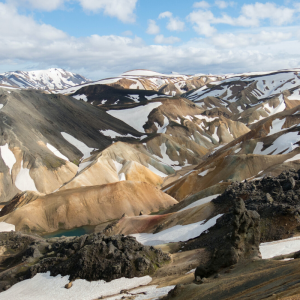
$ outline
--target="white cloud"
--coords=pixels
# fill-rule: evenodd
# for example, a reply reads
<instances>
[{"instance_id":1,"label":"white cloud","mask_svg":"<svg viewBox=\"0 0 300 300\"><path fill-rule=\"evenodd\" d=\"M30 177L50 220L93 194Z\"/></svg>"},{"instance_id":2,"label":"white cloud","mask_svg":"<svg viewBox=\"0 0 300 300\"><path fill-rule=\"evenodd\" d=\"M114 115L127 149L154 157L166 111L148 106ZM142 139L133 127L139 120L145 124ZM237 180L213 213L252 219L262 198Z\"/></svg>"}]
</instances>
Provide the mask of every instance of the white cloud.
<instances>
[{"instance_id":1,"label":"white cloud","mask_svg":"<svg viewBox=\"0 0 300 300\"><path fill-rule=\"evenodd\" d=\"M152 19L148 20L148 26L147 33L150 34L158 34L160 32L160 28L159 27L156 23L155 20L150 20Z\"/></svg>"},{"instance_id":2,"label":"white cloud","mask_svg":"<svg viewBox=\"0 0 300 300\"><path fill-rule=\"evenodd\" d=\"M219 7L220 9L224 9L230 6L231 6L231 7L235 5L235 2L231 1L229 2L221 0L216 0L215 3L215 5Z\"/></svg>"},{"instance_id":3,"label":"white cloud","mask_svg":"<svg viewBox=\"0 0 300 300\"><path fill-rule=\"evenodd\" d=\"M127 23L131 23L135 22L136 17L134 13L135 7L136 9L136 4L138 0L78 0L83 8L88 11L97 12L102 11L103 9L104 14L108 15L112 17L116 17L123 22Z\"/></svg>"},{"instance_id":4,"label":"white cloud","mask_svg":"<svg viewBox=\"0 0 300 300\"><path fill-rule=\"evenodd\" d=\"M242 33L237 35L230 33L220 34L213 36L211 40L214 45L218 47L227 48L239 48L251 46L262 45L269 45L279 43L288 40L292 37L292 33L281 32L275 31L264 31L264 30L257 34Z\"/></svg>"},{"instance_id":5,"label":"white cloud","mask_svg":"<svg viewBox=\"0 0 300 300\"><path fill-rule=\"evenodd\" d=\"M183 31L185 27L185 23L176 18L170 18L168 23L167 25L167 29L169 29L171 31Z\"/></svg>"},{"instance_id":6,"label":"white cloud","mask_svg":"<svg viewBox=\"0 0 300 300\"><path fill-rule=\"evenodd\" d=\"M169 20L168 19L167 29L171 31L184 31L185 27L185 23L180 20L178 19L180 18L174 18L172 13L168 11L161 13L158 18L160 19L164 18L168 18Z\"/></svg>"},{"instance_id":7,"label":"white cloud","mask_svg":"<svg viewBox=\"0 0 300 300\"><path fill-rule=\"evenodd\" d=\"M173 44L179 42L180 42L180 38L171 36L169 37L164 37L164 35L157 35L155 38L155 43L158 44Z\"/></svg>"},{"instance_id":8,"label":"white cloud","mask_svg":"<svg viewBox=\"0 0 300 300\"><path fill-rule=\"evenodd\" d=\"M204 1L199 1L201 2L195 2L193 5L194 8L199 8L206 9L210 7L210 4L208 2Z\"/></svg>"},{"instance_id":9,"label":"white cloud","mask_svg":"<svg viewBox=\"0 0 300 300\"><path fill-rule=\"evenodd\" d=\"M273 3L260 3L256 2L255 4L245 5L242 8L242 13L241 17L245 18L247 20L253 20L254 26L260 26L260 20L268 19L275 25L281 26L282 25L292 23L295 11L295 10L285 7L280 7ZM243 21L240 17L236 21L237 24L243 26ZM248 23L246 20L246 26L248 26L247 23Z\"/></svg>"},{"instance_id":10,"label":"white cloud","mask_svg":"<svg viewBox=\"0 0 300 300\"><path fill-rule=\"evenodd\" d=\"M300 3L294 3L294 6L297 12L300 12Z\"/></svg>"},{"instance_id":11,"label":"white cloud","mask_svg":"<svg viewBox=\"0 0 300 300\"><path fill-rule=\"evenodd\" d=\"M52 11L63 7L63 4L69 0L23 0L8 0L7 2L16 6L21 6L28 7L34 9L42 10L47 11Z\"/></svg>"},{"instance_id":12,"label":"white cloud","mask_svg":"<svg viewBox=\"0 0 300 300\"><path fill-rule=\"evenodd\" d=\"M138 0L7 0L7 2L16 6L22 6L40 10L51 11L58 9L63 7L64 3L69 2L79 2L83 9L87 11L96 12L103 11L105 15L118 18L120 20L125 23L134 23L136 19L134 12Z\"/></svg>"},{"instance_id":13,"label":"white cloud","mask_svg":"<svg viewBox=\"0 0 300 300\"><path fill-rule=\"evenodd\" d=\"M242 7L240 16L236 18L224 14L219 18L215 17L211 11L197 10L189 14L187 18L193 25L194 30L200 35L211 36L217 31L215 27L212 26L212 24L227 24L232 26L249 27L259 27L262 21L266 20L270 21L272 25L280 26L292 23L294 19L295 10L285 7L280 7L275 4L271 3L267 3L265 4L256 2L255 4L245 5Z\"/></svg>"},{"instance_id":14,"label":"white cloud","mask_svg":"<svg viewBox=\"0 0 300 300\"><path fill-rule=\"evenodd\" d=\"M137 37L103 36L95 35L78 38L70 36L64 32L48 25L35 22L32 17L20 15L16 9L0 2L0 65L3 71L9 70L56 67L62 67L68 70L81 73L89 78L96 80L101 78L114 76L120 74L129 69L151 69L160 72L167 72L174 70L180 73L195 74L200 72L209 73L229 73L236 72L273 70L300 66L300 40L284 40L282 34L276 35L275 32L289 33L290 27L283 29L278 27L258 37L253 36L245 37L237 35L224 37L223 43L213 35L211 38L199 38L183 44L174 45L164 44L179 40L175 37L162 37L158 45L146 45L144 41ZM237 41L231 44L230 49L226 49L231 38ZM240 46L244 38L244 46ZM295 27L294 32L299 29ZM216 46L218 42L220 46Z\"/></svg>"},{"instance_id":15,"label":"white cloud","mask_svg":"<svg viewBox=\"0 0 300 300\"><path fill-rule=\"evenodd\" d=\"M17 53L19 50L19 46L26 44L28 48L29 47L34 47L30 40L36 40L42 43L52 41L58 41L67 38L67 34L62 31L55 28L49 25L36 23L32 18L23 15L19 15L17 11L16 7L9 5L4 4L0 2L0 35L1 43L5 45L9 45L14 47Z\"/></svg>"},{"instance_id":16,"label":"white cloud","mask_svg":"<svg viewBox=\"0 0 300 300\"><path fill-rule=\"evenodd\" d=\"M193 12L189 14L188 19L192 24L194 24L193 28L198 34L208 36L212 36L216 31L216 29L210 25L210 24L214 22L215 18L212 12L208 11L199 10L197 11L193 11Z\"/></svg>"},{"instance_id":17,"label":"white cloud","mask_svg":"<svg viewBox=\"0 0 300 300\"><path fill-rule=\"evenodd\" d=\"M227 2L220 0L219 1L215 1L215 4L221 9L227 8L228 4Z\"/></svg>"},{"instance_id":18,"label":"white cloud","mask_svg":"<svg viewBox=\"0 0 300 300\"><path fill-rule=\"evenodd\" d=\"M171 12L167 11L166 12L160 13L158 18L160 19L165 18L171 18L173 14Z\"/></svg>"},{"instance_id":19,"label":"white cloud","mask_svg":"<svg viewBox=\"0 0 300 300\"><path fill-rule=\"evenodd\" d=\"M132 31L128 30L126 31L124 31L123 34L125 36L132 36L133 35Z\"/></svg>"}]
</instances>

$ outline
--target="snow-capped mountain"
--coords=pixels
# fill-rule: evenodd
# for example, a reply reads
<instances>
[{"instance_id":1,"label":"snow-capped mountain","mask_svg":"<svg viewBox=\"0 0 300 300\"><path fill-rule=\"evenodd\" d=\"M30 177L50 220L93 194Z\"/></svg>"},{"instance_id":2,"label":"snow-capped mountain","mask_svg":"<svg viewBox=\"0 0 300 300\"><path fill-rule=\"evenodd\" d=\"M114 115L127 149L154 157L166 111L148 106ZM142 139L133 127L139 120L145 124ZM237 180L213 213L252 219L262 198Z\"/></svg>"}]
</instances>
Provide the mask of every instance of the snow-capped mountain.
<instances>
[{"instance_id":1,"label":"snow-capped mountain","mask_svg":"<svg viewBox=\"0 0 300 300\"><path fill-rule=\"evenodd\" d=\"M154 91L170 97L179 96L190 91L200 88L212 82L224 80L226 76L199 74L195 75L173 74L164 74L148 70L130 70L116 77L103 79L97 81L85 83L80 85L69 88L57 90L56 93L70 95L78 95L83 92L85 92L87 86L108 85L110 86L128 90L137 90Z\"/></svg>"},{"instance_id":2,"label":"snow-capped mountain","mask_svg":"<svg viewBox=\"0 0 300 300\"><path fill-rule=\"evenodd\" d=\"M20 88L29 88L46 90L50 90L67 88L88 82L90 81L84 77L80 75L57 68L52 68L47 70L29 71L30 72L22 71L18 71L8 72L0 74L0 86L2 85Z\"/></svg>"}]
</instances>

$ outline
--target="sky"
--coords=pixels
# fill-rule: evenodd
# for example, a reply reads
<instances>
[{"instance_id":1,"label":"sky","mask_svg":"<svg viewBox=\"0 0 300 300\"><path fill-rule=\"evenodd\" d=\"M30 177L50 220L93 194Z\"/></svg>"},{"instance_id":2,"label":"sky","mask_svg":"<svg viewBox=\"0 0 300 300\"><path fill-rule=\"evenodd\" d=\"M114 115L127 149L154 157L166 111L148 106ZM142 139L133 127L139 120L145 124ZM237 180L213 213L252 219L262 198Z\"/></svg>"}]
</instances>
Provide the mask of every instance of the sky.
<instances>
[{"instance_id":1,"label":"sky","mask_svg":"<svg viewBox=\"0 0 300 300\"><path fill-rule=\"evenodd\" d=\"M117 76L128 70L139 69L147 69L168 74L174 72L185 74L222 74L255 71L265 71L300 67L300 1L285 0L263 1L232 1L214 0L210 1L176 0L0 0L0 72L20 70L28 71L56 67L83 75L93 80Z\"/></svg>"}]
</instances>

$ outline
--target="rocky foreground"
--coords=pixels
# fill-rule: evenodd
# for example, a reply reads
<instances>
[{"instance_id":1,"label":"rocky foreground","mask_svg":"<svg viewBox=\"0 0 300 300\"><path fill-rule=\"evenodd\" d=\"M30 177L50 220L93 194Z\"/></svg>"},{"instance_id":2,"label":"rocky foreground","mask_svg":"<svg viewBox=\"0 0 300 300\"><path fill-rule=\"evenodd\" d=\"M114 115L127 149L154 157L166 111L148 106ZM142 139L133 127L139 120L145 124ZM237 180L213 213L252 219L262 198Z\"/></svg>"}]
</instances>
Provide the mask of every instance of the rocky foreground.
<instances>
[{"instance_id":1,"label":"rocky foreground","mask_svg":"<svg viewBox=\"0 0 300 300\"><path fill-rule=\"evenodd\" d=\"M269 288L276 294L279 290L284 295L297 284L293 281L299 268L299 252L291 253L269 260L262 259L260 248L261 243L285 239L299 235L300 223L300 170L289 170L276 177L269 176L258 180L231 183L222 194L212 201L214 208L209 219L217 215L223 215L217 219L216 224L195 238L183 243L175 243L163 248L168 254L156 248L142 245L131 236L117 235L110 236L108 231L75 237L66 237L45 239L36 235L28 235L18 232L0 233L0 290L6 290L16 283L33 277L38 273L50 272L51 276L62 275L70 275L69 280L84 279L91 281L102 280L109 281L122 277L131 278L152 274L156 281L166 285L177 284L165 299L200 299L209 299L213 296L219 299L265 299L270 293ZM193 274L187 275L185 268L189 268L198 261L198 266ZM264 288L258 282L254 277L258 277ZM196 260L190 259L197 254ZM280 261L288 257L289 261ZM243 290L246 298L240 294ZM281 275L289 272L290 276Z\"/></svg>"},{"instance_id":2,"label":"rocky foreground","mask_svg":"<svg viewBox=\"0 0 300 300\"><path fill-rule=\"evenodd\" d=\"M118 235L119 236L106 237L100 233L96 234L85 235L80 237L66 237L46 239L37 236L25 235L19 232L12 232L8 233L0 233L1 264L0 283L0 290L5 290L15 283L33 277L38 273L45 273L50 271L51 276L62 275L70 275L70 281L77 279L85 279L91 281L101 280L109 281L123 277L130 278L153 274L157 268L170 261L170 256L152 247L144 246L136 241L135 238Z\"/></svg>"}]
</instances>

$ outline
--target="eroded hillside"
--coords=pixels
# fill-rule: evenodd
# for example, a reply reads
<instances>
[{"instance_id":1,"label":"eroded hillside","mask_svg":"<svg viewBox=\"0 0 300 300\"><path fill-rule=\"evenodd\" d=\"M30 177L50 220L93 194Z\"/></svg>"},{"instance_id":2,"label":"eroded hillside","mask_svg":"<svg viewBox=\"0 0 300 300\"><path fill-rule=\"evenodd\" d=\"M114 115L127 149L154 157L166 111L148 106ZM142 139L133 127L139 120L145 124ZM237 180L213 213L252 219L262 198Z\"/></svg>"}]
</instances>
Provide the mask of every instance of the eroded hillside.
<instances>
[{"instance_id":1,"label":"eroded hillside","mask_svg":"<svg viewBox=\"0 0 300 300\"><path fill-rule=\"evenodd\" d=\"M144 70L129 71L118 77L88 83L49 93L35 90L0 88L0 174L0 209L0 231L16 230L23 234L54 235L51 240L39 238L36 244L40 255L19 246L18 258L12 258L11 239L28 239L7 234L5 244L0 244L0 285L9 291L14 291L6 286L26 279L18 273L18 280L12 280L5 271L10 267L21 268L20 256L26 264L46 265L31 276L39 272L54 272L62 262L56 258L51 266L46 263L48 255L52 259L54 254L47 247L55 243L58 234L67 234L69 230L81 230L81 234L95 232L87 239L111 242L107 247L102 244L107 259L114 257L114 248L121 249L120 235L133 235L142 245L159 248L171 254L171 261L167 264L155 263L154 270L152 260L140 263L148 266L153 276L153 299L168 294L168 299L198 299L200 294L207 300L212 296L219 299L263 299L269 297L268 291L272 270L297 273L297 254L291 254L300 250L299 238L299 222L300 116L300 73L296 69L272 72L231 75L166 75ZM276 275L278 286L272 289L272 293L288 296L298 293L292 276L287 276L286 284ZM74 261L73 254L86 245L84 240L81 246L72 253L65 250L54 251L56 256ZM264 276L265 287L261 292L255 285L255 276ZM277 240L283 240L270 250L268 244ZM248 283L252 292L240 293ZM237 276L245 276L239 284L234 283ZM122 292L120 298L133 296ZM227 265L221 263L222 259L232 262ZM142 269L139 276L149 274ZM61 239L59 243L72 242ZM139 300L139 294L131 293ZM111 241L103 237L112 236Z\"/></svg>"}]
</instances>

